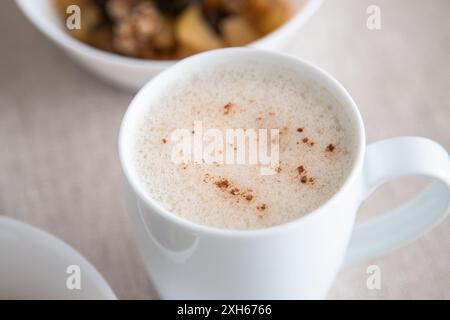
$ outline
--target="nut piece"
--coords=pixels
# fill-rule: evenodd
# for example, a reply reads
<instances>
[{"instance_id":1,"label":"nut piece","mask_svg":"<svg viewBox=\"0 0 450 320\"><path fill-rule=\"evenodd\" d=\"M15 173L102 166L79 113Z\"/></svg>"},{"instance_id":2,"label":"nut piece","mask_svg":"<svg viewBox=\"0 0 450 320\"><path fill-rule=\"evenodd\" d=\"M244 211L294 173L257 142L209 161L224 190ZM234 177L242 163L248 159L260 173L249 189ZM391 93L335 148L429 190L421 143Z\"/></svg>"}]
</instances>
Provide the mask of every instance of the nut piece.
<instances>
[{"instance_id":1,"label":"nut piece","mask_svg":"<svg viewBox=\"0 0 450 320\"><path fill-rule=\"evenodd\" d=\"M117 20L124 18L128 15L129 15L131 11L134 4L134 0L108 0L110 1L106 1L106 11L110 18Z\"/></svg>"},{"instance_id":2,"label":"nut piece","mask_svg":"<svg viewBox=\"0 0 450 320\"><path fill-rule=\"evenodd\" d=\"M134 55L138 55L139 49L138 40L136 36L135 27L131 19L126 18L116 25L114 29L113 44L114 48L119 52L128 55L132 56Z\"/></svg>"},{"instance_id":3,"label":"nut piece","mask_svg":"<svg viewBox=\"0 0 450 320\"><path fill-rule=\"evenodd\" d=\"M120 19L115 26L113 36L113 44L115 49L124 54L144 58L153 58L155 55L155 49L161 49L170 48L174 43L172 29L168 27L169 22L159 12L151 2L143 2L132 9L131 13ZM156 37L157 41L154 41Z\"/></svg>"},{"instance_id":4,"label":"nut piece","mask_svg":"<svg viewBox=\"0 0 450 320\"><path fill-rule=\"evenodd\" d=\"M134 21L136 28L139 37L143 38L147 38L157 33L162 26L162 17L158 10L150 3L146 3L144 2L133 9L132 15L135 21Z\"/></svg>"}]
</instances>

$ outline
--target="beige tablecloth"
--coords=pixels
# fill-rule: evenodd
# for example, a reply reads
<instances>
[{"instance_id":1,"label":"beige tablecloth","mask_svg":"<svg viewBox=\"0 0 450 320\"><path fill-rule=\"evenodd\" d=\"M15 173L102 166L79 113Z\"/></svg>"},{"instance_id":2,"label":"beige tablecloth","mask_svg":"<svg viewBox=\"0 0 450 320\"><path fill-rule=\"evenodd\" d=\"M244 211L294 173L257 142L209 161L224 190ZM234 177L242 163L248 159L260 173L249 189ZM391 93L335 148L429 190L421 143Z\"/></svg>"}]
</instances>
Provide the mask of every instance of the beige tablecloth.
<instances>
[{"instance_id":1,"label":"beige tablecloth","mask_svg":"<svg viewBox=\"0 0 450 320\"><path fill-rule=\"evenodd\" d=\"M117 156L116 145L119 123L132 95L103 83L82 70L30 25L19 12L12 0L0 3L0 214L16 218L43 228L67 241L89 259L105 277L120 298L155 298L156 294L148 280L133 241L123 195L122 178ZM450 92L449 87L450 21L448 17L450 2L446 0L329 0L302 30L288 51L312 61L327 70L344 84L359 106L366 124L368 142L397 135L420 135L435 139L450 151ZM380 258L342 269L328 298L450 298L450 218L430 233L406 247ZM389 184L376 193L360 212L360 219L391 207L415 193L425 183L417 179L406 179ZM381 7L382 30L371 31L366 28L366 9L371 3ZM367 265L377 264L383 273L381 290L370 290L366 288Z\"/></svg>"}]
</instances>

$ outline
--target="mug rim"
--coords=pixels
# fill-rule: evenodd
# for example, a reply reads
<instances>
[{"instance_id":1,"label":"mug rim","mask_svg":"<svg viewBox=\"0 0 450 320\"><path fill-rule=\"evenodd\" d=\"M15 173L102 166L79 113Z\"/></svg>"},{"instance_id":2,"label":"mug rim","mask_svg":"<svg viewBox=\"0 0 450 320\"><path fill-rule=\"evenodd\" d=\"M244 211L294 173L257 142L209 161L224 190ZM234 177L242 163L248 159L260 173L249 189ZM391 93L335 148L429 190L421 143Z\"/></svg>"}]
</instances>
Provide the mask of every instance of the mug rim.
<instances>
[{"instance_id":1,"label":"mug rim","mask_svg":"<svg viewBox=\"0 0 450 320\"><path fill-rule=\"evenodd\" d=\"M343 85L327 72L312 63L298 57L283 53L253 48L239 47L237 48L224 48L200 53L189 57L178 62L149 80L138 92L131 101L123 117L120 128L118 146L119 158L122 170L126 178L127 183L132 190L149 207L162 217L185 229L189 229L196 233L226 236L243 237L263 236L284 231L304 225L324 215L328 210L351 186L356 179L363 162L365 146L365 132L362 118L356 104ZM170 75L180 74L182 69L192 63L198 63L207 58L216 57L218 61L228 55L237 55L241 56L250 55L265 56L271 59L288 60L292 63L300 64L322 78L321 85L327 80L329 84L323 86L328 89L332 86L332 96L337 90L345 100L342 104L349 106L347 113L353 121L356 131L356 153L351 170L338 190L326 201L317 208L298 218L282 224L260 229L224 229L200 224L181 217L165 208L145 191L143 185L139 180L131 162L126 153L127 133L135 127L129 124L131 115L135 109L142 108L145 102L141 99L151 89L153 84Z\"/></svg>"}]
</instances>

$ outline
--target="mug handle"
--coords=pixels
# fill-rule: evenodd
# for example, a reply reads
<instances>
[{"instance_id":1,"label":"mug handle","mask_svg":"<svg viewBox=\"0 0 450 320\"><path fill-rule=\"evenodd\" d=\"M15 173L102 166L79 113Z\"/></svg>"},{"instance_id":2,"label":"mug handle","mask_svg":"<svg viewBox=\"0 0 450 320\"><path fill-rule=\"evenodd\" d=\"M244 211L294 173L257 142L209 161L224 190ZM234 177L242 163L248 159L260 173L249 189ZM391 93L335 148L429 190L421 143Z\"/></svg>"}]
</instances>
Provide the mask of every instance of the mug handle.
<instances>
[{"instance_id":1,"label":"mug handle","mask_svg":"<svg viewBox=\"0 0 450 320\"><path fill-rule=\"evenodd\" d=\"M444 148L432 140L419 137L401 137L379 141L367 147L361 180L362 188L362 202L379 186L396 177L418 175L431 177L436 180L416 197L402 206L379 217L374 218L356 225L351 237L344 263L347 264L375 257L402 246L430 230L444 219L447 214L450 200L450 165L449 156Z\"/></svg>"}]
</instances>

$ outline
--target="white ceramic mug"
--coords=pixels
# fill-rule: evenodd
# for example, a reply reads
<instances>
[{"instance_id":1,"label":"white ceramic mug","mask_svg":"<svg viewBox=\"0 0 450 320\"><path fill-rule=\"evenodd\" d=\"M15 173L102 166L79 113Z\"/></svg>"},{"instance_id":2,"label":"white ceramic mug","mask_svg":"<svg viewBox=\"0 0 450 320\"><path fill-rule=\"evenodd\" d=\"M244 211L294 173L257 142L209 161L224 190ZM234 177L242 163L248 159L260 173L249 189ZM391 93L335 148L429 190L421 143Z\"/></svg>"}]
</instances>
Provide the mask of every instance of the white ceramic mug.
<instances>
[{"instance_id":1,"label":"white ceramic mug","mask_svg":"<svg viewBox=\"0 0 450 320\"><path fill-rule=\"evenodd\" d=\"M137 240L151 279L162 298L177 299L313 299L325 297L339 269L343 264L376 256L403 245L429 230L446 217L450 196L450 165L448 153L434 141L417 137L404 137L385 140L370 145L366 148L363 122L354 101L343 87L327 73L304 61L282 54L242 48L234 48L203 53L180 62L150 81L138 94L132 102L123 120L119 141L119 150L122 166L126 177L131 211L137 233ZM352 171L339 191L319 208L301 218L287 224L259 230L226 230L199 225L183 219L165 209L146 193L135 172L130 150L133 146L135 125L156 92L184 75L201 72L202 66L207 65L241 62L247 59L289 68L306 79L311 79L328 89L343 106L342 112L348 113L357 132L357 156ZM355 216L360 204L379 186L395 177L413 175L429 176L436 180L415 198L400 208L355 227Z\"/></svg>"}]
</instances>

